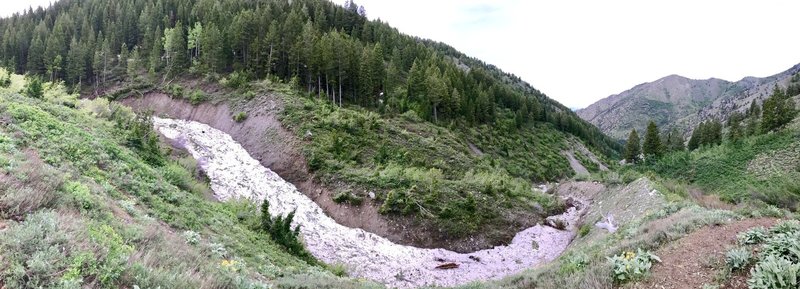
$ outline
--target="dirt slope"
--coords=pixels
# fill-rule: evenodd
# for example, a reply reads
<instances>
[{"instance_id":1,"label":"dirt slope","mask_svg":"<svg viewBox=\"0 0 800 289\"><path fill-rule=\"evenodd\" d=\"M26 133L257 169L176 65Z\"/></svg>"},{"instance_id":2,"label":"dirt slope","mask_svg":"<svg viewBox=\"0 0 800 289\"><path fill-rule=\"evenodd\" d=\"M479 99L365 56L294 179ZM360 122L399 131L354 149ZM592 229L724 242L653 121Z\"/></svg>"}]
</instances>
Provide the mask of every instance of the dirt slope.
<instances>
[{"instance_id":1,"label":"dirt slope","mask_svg":"<svg viewBox=\"0 0 800 289\"><path fill-rule=\"evenodd\" d=\"M700 229L679 240L659 249L655 254L661 258L662 262L653 266L650 277L646 280L626 287L640 289L650 288L667 289L702 288L703 284L712 284L714 280L715 269L712 265L723 261L724 255L727 250L735 245L736 235L751 228L761 226L768 227L776 223L776 219L761 218L763 219L748 219L721 226L711 226Z\"/></svg>"}]
</instances>

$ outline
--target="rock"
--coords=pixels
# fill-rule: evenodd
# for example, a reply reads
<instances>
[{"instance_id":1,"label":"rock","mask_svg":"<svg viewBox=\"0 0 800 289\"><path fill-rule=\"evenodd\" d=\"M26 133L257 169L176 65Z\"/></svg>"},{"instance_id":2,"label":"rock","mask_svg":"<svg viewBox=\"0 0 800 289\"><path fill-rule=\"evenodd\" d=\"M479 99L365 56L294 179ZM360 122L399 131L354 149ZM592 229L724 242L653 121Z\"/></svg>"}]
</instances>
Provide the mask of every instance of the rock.
<instances>
[{"instance_id":1,"label":"rock","mask_svg":"<svg viewBox=\"0 0 800 289\"><path fill-rule=\"evenodd\" d=\"M437 269L441 269L445 270L450 269L454 269L459 268L459 265L456 263L454 263L450 262L452 263L447 263L439 265L435 267Z\"/></svg>"},{"instance_id":2,"label":"rock","mask_svg":"<svg viewBox=\"0 0 800 289\"><path fill-rule=\"evenodd\" d=\"M579 203L575 201L572 197L567 197L569 198L565 199L565 204L567 208L578 207L578 205Z\"/></svg>"},{"instance_id":3,"label":"rock","mask_svg":"<svg viewBox=\"0 0 800 289\"><path fill-rule=\"evenodd\" d=\"M309 130L307 130L304 135L304 139L307 140L311 140L313 136L312 132Z\"/></svg>"},{"instance_id":4,"label":"rock","mask_svg":"<svg viewBox=\"0 0 800 289\"><path fill-rule=\"evenodd\" d=\"M471 255L470 254L469 259L473 260L477 262L480 262L481 260L480 258L476 256Z\"/></svg>"},{"instance_id":5,"label":"rock","mask_svg":"<svg viewBox=\"0 0 800 289\"><path fill-rule=\"evenodd\" d=\"M374 192L372 191L368 192L368 194L369 198L374 199L376 198L376 196Z\"/></svg>"}]
</instances>

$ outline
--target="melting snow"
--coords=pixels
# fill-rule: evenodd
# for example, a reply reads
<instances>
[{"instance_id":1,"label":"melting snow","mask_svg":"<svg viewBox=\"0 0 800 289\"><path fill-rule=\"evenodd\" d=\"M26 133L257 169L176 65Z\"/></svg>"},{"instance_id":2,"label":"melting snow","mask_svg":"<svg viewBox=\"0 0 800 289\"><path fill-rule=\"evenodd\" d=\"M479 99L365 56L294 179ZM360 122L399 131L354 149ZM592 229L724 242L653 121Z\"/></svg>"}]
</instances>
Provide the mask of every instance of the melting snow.
<instances>
[{"instance_id":1,"label":"melting snow","mask_svg":"<svg viewBox=\"0 0 800 289\"><path fill-rule=\"evenodd\" d=\"M346 266L351 276L367 278L390 286L403 288L430 285L449 286L462 284L477 280L496 279L553 260L564 251L574 237L576 224L583 210L589 207L582 204L558 216L551 216L566 221L569 229L564 231L541 225L528 228L518 233L509 245L464 254L442 249L427 249L396 244L384 238L357 228L350 228L339 224L325 214L319 206L289 183L251 157L245 149L225 133L201 123L190 121L154 118L154 125L158 131L168 138L183 145L202 165L211 182L211 187L218 199L246 198L259 203L265 198L269 201L271 215L284 215L295 209L294 225L300 225L302 238L308 249L314 256L327 263L340 263ZM458 268L443 270L435 267L450 262L458 264ZM538 243L538 250L531 244Z\"/></svg>"}]
</instances>

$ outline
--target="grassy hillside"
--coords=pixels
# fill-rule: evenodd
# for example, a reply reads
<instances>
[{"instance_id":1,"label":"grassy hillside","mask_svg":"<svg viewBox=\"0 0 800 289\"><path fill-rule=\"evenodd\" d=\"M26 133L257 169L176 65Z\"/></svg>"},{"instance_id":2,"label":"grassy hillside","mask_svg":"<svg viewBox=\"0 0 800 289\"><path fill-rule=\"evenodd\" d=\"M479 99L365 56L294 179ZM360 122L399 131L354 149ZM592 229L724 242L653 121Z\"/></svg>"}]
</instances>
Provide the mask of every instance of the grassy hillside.
<instances>
[{"instance_id":1,"label":"grassy hillside","mask_svg":"<svg viewBox=\"0 0 800 289\"><path fill-rule=\"evenodd\" d=\"M94 101L78 100L60 85L45 84L44 99L34 99L18 94L23 82L21 76L14 76L11 87L0 89L0 229L0 281L0 288L79 288L83 287L118 288L138 286L144 288L265 288L272 284L280 288L352 288L370 285L337 278L314 261L304 261L287 253L266 235L252 229L258 217L256 208L246 202L235 201L224 203L209 200L208 189L191 158L162 148L146 119L137 118L124 107L99 99Z\"/></svg>"},{"instance_id":2,"label":"grassy hillside","mask_svg":"<svg viewBox=\"0 0 800 289\"><path fill-rule=\"evenodd\" d=\"M448 128L434 125L419 118L413 112L387 117L356 107L340 108L312 97L288 96L282 122L306 140L305 152L310 167L328 184L340 187L341 202L354 202L357 206L373 192L383 214L415 215L425 223L433 223L446 234L456 238L482 231L504 231L497 234L512 236L523 224L517 219L527 216L533 220L560 211L562 206L555 197L531 191L531 180L554 180L572 175L572 171L561 151L567 149L567 136L546 124L517 129L513 123L502 123L495 126L463 127L454 125Z\"/></svg>"},{"instance_id":3,"label":"grassy hillside","mask_svg":"<svg viewBox=\"0 0 800 289\"><path fill-rule=\"evenodd\" d=\"M677 152L666 155L658 161L640 166L641 171L651 171L663 176L685 181L697 186L707 193L717 194L724 200L737 203L762 201L772 205L793 210L800 210L800 182L797 181L800 176L800 161L798 151L800 144L800 131L796 122L786 129L766 134L752 136L736 142L727 142L718 146L706 147L690 152Z\"/></svg>"}]
</instances>

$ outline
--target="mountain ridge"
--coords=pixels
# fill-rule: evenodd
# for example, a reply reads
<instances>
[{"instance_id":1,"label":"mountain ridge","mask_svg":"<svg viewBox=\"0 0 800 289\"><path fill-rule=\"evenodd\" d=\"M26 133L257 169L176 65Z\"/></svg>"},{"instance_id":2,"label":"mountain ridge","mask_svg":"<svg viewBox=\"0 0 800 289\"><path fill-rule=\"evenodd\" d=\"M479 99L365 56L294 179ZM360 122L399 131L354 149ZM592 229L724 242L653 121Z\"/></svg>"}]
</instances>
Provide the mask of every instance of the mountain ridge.
<instances>
[{"instance_id":1,"label":"mountain ridge","mask_svg":"<svg viewBox=\"0 0 800 289\"><path fill-rule=\"evenodd\" d=\"M700 122L714 118L724 120L730 112L747 107L751 101L761 102L766 98L776 83L784 87L790 77L800 71L800 63L779 73L765 77L746 76L736 82L713 77L705 79L694 79L675 74L671 74L653 81L642 83L622 92L609 96L575 112L582 118L597 126L605 133L619 140L623 140L631 129L643 130L648 121L652 120L661 127L676 128L687 134Z\"/></svg>"}]
</instances>

